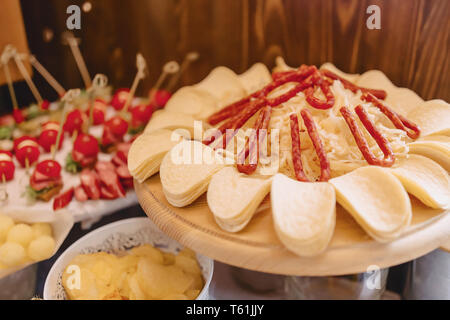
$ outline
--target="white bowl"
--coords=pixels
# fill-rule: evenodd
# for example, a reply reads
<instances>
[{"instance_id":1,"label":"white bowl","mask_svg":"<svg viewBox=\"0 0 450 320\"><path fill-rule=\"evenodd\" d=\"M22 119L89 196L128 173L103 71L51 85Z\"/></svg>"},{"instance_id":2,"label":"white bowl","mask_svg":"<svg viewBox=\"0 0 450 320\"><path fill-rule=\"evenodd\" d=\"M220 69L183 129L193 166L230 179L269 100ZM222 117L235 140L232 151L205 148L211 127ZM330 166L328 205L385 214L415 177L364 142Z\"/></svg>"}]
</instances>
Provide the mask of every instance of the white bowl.
<instances>
[{"instance_id":1,"label":"white bowl","mask_svg":"<svg viewBox=\"0 0 450 320\"><path fill-rule=\"evenodd\" d=\"M177 253L184 247L170 238L160 230L147 218L132 218L115 222L104 226L89 233L75 242L60 256L52 267L46 279L43 297L46 300L64 300L67 298L61 280L63 272L66 267L77 255L97 252L102 251L112 253L129 249L144 244L151 244L165 252ZM207 300L209 297L208 292L213 273L213 260L207 257L197 254L197 259L201 268L205 282L204 287L197 298L197 300Z\"/></svg>"}]
</instances>

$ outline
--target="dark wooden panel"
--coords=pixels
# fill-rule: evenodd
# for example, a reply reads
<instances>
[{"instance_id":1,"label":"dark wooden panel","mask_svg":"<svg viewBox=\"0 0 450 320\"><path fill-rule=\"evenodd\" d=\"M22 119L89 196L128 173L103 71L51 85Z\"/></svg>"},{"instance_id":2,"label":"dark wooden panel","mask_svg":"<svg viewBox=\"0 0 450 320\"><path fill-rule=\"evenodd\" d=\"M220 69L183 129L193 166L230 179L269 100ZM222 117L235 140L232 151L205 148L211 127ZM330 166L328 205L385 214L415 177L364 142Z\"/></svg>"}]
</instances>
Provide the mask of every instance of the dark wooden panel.
<instances>
[{"instance_id":1,"label":"dark wooden panel","mask_svg":"<svg viewBox=\"0 0 450 320\"><path fill-rule=\"evenodd\" d=\"M108 74L114 86L129 86L135 72L134 61L136 52L140 51L147 57L150 67L150 76L145 80L138 93L145 94L155 81L164 62L173 59L181 60L186 53L192 50L198 50L202 58L182 77L181 84L186 85L199 81L216 65L225 65L240 73L256 61L262 61L271 67L275 56L282 54L291 65L304 63L317 65L330 60L346 72L362 72L376 67L386 73L396 85L412 88L426 99L441 98L450 101L448 60L449 56L450 0L243 0L239 1L219 0L94 0L91 11L82 15L82 29L75 34L83 40L81 47L91 74L102 72ZM64 0L33 1L21 0L30 48L36 55L67 88L83 85L68 47L61 45L60 36L65 29L66 9L69 4L82 4L86 1ZM382 30L367 30L366 25L366 7L371 4L378 4L381 8ZM51 90L39 77L35 76L38 84L44 94L55 97ZM54 39L44 43L42 34L45 27L54 32Z\"/></svg>"}]
</instances>

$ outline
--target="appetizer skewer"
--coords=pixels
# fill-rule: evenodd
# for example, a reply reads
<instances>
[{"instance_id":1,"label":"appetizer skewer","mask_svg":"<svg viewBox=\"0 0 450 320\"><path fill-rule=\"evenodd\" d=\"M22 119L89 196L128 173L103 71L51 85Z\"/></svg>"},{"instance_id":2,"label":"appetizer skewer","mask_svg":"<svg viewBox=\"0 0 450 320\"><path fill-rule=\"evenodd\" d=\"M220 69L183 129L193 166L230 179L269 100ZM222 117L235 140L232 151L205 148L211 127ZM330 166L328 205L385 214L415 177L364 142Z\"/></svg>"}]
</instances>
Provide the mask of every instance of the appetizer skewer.
<instances>
[{"instance_id":1,"label":"appetizer skewer","mask_svg":"<svg viewBox=\"0 0 450 320\"><path fill-rule=\"evenodd\" d=\"M39 146L37 139L29 136L23 136L14 140L14 152L15 156L19 163L20 163L21 167L26 168L27 172L32 165L37 162L40 155L40 151Z\"/></svg>"},{"instance_id":2,"label":"appetizer skewer","mask_svg":"<svg viewBox=\"0 0 450 320\"><path fill-rule=\"evenodd\" d=\"M58 94L61 98L66 92L66 91L61 85L50 73L36 58L34 55L29 55L29 60L30 62L33 66L42 76Z\"/></svg>"},{"instance_id":3,"label":"appetizer skewer","mask_svg":"<svg viewBox=\"0 0 450 320\"><path fill-rule=\"evenodd\" d=\"M79 44L80 40L74 37L73 33L69 32L65 32L63 35L63 43L69 45L70 48L73 55L78 68L85 84L85 88L89 88L92 84L91 78L80 50L79 48Z\"/></svg>"},{"instance_id":4,"label":"appetizer skewer","mask_svg":"<svg viewBox=\"0 0 450 320\"><path fill-rule=\"evenodd\" d=\"M13 85L12 79L8 65L9 61L12 57L11 47L8 46L7 45L2 53L0 61L3 67L3 69L7 83L10 96L12 101L13 107L13 116L16 123L18 124L22 123L25 119L25 118L22 112L19 108L18 104Z\"/></svg>"},{"instance_id":5,"label":"appetizer skewer","mask_svg":"<svg viewBox=\"0 0 450 320\"><path fill-rule=\"evenodd\" d=\"M48 100L44 100L41 95L39 91L32 80L30 75L29 74L22 61L24 58L24 56L20 54L14 49L13 57L18 69L22 75L31 91L35 99L41 110L48 110L50 104Z\"/></svg>"},{"instance_id":6,"label":"appetizer skewer","mask_svg":"<svg viewBox=\"0 0 450 320\"><path fill-rule=\"evenodd\" d=\"M175 61L170 61L163 66L163 70L156 83L152 89L151 89L149 94L150 102L154 110L164 107L167 102L171 96L170 91L166 90L162 90L160 89L162 85L166 79L168 75L175 74L179 72L180 68L179 64Z\"/></svg>"},{"instance_id":7,"label":"appetizer skewer","mask_svg":"<svg viewBox=\"0 0 450 320\"><path fill-rule=\"evenodd\" d=\"M60 125L58 122L54 121L50 121L45 123L42 125L42 130L39 136L38 141L39 145L47 152L52 152L52 149L56 146L56 142L59 130L60 130ZM58 150L61 149L64 138L64 136L62 136L60 141L59 143Z\"/></svg>"},{"instance_id":8,"label":"appetizer skewer","mask_svg":"<svg viewBox=\"0 0 450 320\"><path fill-rule=\"evenodd\" d=\"M0 150L0 169L1 185L2 185L0 189L0 201L6 201L8 198L8 193L5 186L6 182L11 180L14 178L15 166L13 161L12 154L8 151L6 151Z\"/></svg>"},{"instance_id":9,"label":"appetizer skewer","mask_svg":"<svg viewBox=\"0 0 450 320\"><path fill-rule=\"evenodd\" d=\"M103 148L108 149L112 145L123 141L124 135L128 132L129 124L125 119L127 118L127 112L136 91L139 82L144 78L147 65L145 59L139 52L136 57L136 62L137 72L130 91L128 93L125 88L116 93L115 97L122 99L126 96L126 100L124 105L119 104L114 106L116 110L121 110L120 113L104 123L104 130L102 136L102 144ZM144 109L143 114L147 116L149 112ZM139 113L140 109L137 110Z\"/></svg>"}]
</instances>

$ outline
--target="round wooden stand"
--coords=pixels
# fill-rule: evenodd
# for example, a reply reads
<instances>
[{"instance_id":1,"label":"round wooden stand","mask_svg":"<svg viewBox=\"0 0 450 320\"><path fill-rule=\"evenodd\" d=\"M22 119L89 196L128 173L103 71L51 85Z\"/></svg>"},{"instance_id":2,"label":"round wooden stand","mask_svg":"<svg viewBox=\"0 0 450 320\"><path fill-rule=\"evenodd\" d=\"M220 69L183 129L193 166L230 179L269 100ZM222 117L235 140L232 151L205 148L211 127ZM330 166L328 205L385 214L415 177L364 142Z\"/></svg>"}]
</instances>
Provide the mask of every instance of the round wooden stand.
<instances>
[{"instance_id":1,"label":"round wooden stand","mask_svg":"<svg viewBox=\"0 0 450 320\"><path fill-rule=\"evenodd\" d=\"M186 208L175 208L167 202L163 193L159 175L154 176L142 184L135 181L135 188L140 204L150 219L167 234L184 245L202 254L222 262L239 267L262 272L288 275L307 276L327 276L366 272L369 266L375 265L384 268L410 261L439 247L450 240L450 211L429 209L413 198L413 215L412 224L403 236L390 243L379 243L372 240L342 207L337 206L337 221L334 235L327 251L319 256L311 258L301 258L285 249L276 236L272 223L270 202L267 198L261 206L259 211L245 229L238 233L229 233L220 229L208 207L205 195Z\"/></svg>"}]
</instances>

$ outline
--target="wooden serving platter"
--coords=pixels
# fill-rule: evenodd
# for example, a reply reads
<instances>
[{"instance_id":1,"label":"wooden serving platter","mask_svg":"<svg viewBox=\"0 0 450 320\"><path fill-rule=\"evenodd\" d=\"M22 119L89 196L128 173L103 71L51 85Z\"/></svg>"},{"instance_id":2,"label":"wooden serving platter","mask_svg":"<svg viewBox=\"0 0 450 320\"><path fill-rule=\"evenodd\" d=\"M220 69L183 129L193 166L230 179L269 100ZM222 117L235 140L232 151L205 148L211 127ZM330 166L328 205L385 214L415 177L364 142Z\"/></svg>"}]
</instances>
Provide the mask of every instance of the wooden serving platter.
<instances>
[{"instance_id":1,"label":"wooden serving platter","mask_svg":"<svg viewBox=\"0 0 450 320\"><path fill-rule=\"evenodd\" d=\"M410 261L437 248L450 240L450 210L436 210L425 207L416 199L412 197L413 211L412 224L403 236L392 242L383 244L372 240L343 208L338 205L336 226L334 235L327 251L319 256L310 258L301 258L285 249L277 237L272 222L270 202L267 198L261 206L259 211L243 231L236 233L225 232L217 225L207 205L205 195L186 208L175 208L167 202L163 193L159 175L156 175L142 184L135 181L135 188L139 202L150 219L162 230L174 239L200 253L219 261L242 268L269 273L303 276L324 276L350 274L366 272L369 266L375 265L384 268Z\"/></svg>"}]
</instances>

